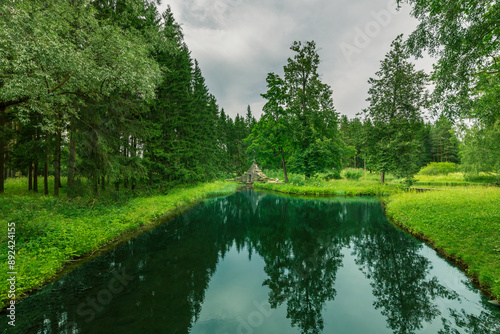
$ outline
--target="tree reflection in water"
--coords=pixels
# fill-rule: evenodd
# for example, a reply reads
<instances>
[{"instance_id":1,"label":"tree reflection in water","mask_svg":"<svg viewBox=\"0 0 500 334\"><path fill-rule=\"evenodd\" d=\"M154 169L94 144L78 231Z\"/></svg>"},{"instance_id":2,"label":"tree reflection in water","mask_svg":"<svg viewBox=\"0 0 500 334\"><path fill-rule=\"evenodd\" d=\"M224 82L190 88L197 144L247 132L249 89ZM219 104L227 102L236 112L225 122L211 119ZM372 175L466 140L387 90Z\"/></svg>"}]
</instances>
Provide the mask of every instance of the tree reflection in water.
<instances>
[{"instance_id":1,"label":"tree reflection in water","mask_svg":"<svg viewBox=\"0 0 500 334\"><path fill-rule=\"evenodd\" d=\"M480 305L481 313L445 307L460 298L455 291L445 288L431 273L431 261L421 254L422 244L392 226L387 222L380 204L376 199L319 199L309 200L261 194L249 191L222 198L208 200L165 225L161 226L82 266L69 274L63 279L48 286L18 305L16 331L23 334L38 333L189 333L199 318L210 282L220 263L234 246L239 251L248 250L250 258L256 254L263 259L266 278L262 284L269 289L269 302L272 308L285 307L291 325L305 334L322 333L325 327L324 310L326 304L332 305L337 295L335 284L339 270L343 265L345 250L351 249L357 265L371 285L375 308L385 317L388 330L395 334L409 334L422 332L431 321L441 323L439 334L474 333L500 333L500 316L493 306ZM115 272L124 269L134 278L118 293L101 305L90 318L88 301L107 290ZM0 324L0 333L6 332L6 321Z\"/></svg>"}]
</instances>

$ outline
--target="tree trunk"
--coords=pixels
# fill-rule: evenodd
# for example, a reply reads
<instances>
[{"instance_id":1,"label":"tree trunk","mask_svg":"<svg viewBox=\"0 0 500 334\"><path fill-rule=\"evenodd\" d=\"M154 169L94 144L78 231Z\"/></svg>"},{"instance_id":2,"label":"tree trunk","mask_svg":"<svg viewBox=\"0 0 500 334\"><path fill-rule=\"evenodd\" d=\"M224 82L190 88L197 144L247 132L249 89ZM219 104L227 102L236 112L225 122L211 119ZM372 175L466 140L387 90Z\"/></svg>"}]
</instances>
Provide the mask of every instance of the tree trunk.
<instances>
[{"instance_id":1,"label":"tree trunk","mask_svg":"<svg viewBox=\"0 0 500 334\"><path fill-rule=\"evenodd\" d=\"M385 171L383 171L381 172L380 183L382 183L382 185L385 181Z\"/></svg>"},{"instance_id":2,"label":"tree trunk","mask_svg":"<svg viewBox=\"0 0 500 334\"><path fill-rule=\"evenodd\" d=\"M284 173L285 182L287 183L289 182L288 179L286 165L286 161L285 161L283 148L281 148L281 152L282 162Z\"/></svg>"},{"instance_id":3,"label":"tree trunk","mask_svg":"<svg viewBox=\"0 0 500 334\"><path fill-rule=\"evenodd\" d=\"M105 178L105 176L102 176L101 179L101 189L104 191L106 187Z\"/></svg>"},{"instance_id":4,"label":"tree trunk","mask_svg":"<svg viewBox=\"0 0 500 334\"><path fill-rule=\"evenodd\" d=\"M69 157L68 174L68 178L67 185L69 190L73 189L75 179L76 169L76 142L74 136L74 117L71 117L70 129L69 148Z\"/></svg>"},{"instance_id":5,"label":"tree trunk","mask_svg":"<svg viewBox=\"0 0 500 334\"><path fill-rule=\"evenodd\" d=\"M60 174L61 170L60 169L61 141L61 133L59 129L56 134L55 142L54 161L53 163L54 167L54 196L59 196L60 180Z\"/></svg>"},{"instance_id":6,"label":"tree trunk","mask_svg":"<svg viewBox=\"0 0 500 334\"><path fill-rule=\"evenodd\" d=\"M28 169L28 189L29 191L33 190L33 164L30 162Z\"/></svg>"},{"instance_id":7,"label":"tree trunk","mask_svg":"<svg viewBox=\"0 0 500 334\"><path fill-rule=\"evenodd\" d=\"M5 154L6 138L6 134L4 130L5 120L5 113L6 109L5 107L0 109L0 193L4 193L4 183L5 179L4 176Z\"/></svg>"},{"instance_id":8,"label":"tree trunk","mask_svg":"<svg viewBox=\"0 0 500 334\"><path fill-rule=\"evenodd\" d=\"M34 192L38 192L38 180L39 166L38 159L34 161L33 178L33 190Z\"/></svg>"},{"instance_id":9,"label":"tree trunk","mask_svg":"<svg viewBox=\"0 0 500 334\"><path fill-rule=\"evenodd\" d=\"M47 136L46 150L45 154L44 171L44 195L48 195L49 193L48 181L49 167L50 157L49 142L49 138L51 138Z\"/></svg>"}]
</instances>

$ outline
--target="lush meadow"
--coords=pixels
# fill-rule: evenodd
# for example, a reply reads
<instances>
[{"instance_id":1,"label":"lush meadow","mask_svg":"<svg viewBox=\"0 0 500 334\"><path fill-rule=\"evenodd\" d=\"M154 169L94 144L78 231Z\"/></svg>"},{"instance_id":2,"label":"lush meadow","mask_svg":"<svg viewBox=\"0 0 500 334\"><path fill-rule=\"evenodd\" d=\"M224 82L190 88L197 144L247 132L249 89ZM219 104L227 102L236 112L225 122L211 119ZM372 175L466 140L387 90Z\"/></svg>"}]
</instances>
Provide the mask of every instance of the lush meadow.
<instances>
[{"instance_id":1,"label":"lush meadow","mask_svg":"<svg viewBox=\"0 0 500 334\"><path fill-rule=\"evenodd\" d=\"M484 288L492 293L496 299L500 299L500 187L479 187L470 186L468 187L456 187L434 191L418 193L412 192L402 192L391 196L386 206L388 217L395 223L415 235L423 238L444 255L453 259L463 266L469 275L478 281Z\"/></svg>"}]
</instances>

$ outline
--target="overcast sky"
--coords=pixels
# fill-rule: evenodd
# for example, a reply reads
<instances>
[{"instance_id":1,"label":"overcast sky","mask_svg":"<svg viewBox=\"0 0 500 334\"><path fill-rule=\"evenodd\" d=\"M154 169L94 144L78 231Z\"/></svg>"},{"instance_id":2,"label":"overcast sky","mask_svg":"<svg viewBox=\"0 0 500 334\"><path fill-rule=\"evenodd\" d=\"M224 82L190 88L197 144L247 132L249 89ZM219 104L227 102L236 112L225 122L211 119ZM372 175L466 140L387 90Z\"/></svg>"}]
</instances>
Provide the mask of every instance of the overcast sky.
<instances>
[{"instance_id":1,"label":"overcast sky","mask_svg":"<svg viewBox=\"0 0 500 334\"><path fill-rule=\"evenodd\" d=\"M210 91L217 99L219 106L234 118L237 113L244 115L249 104L254 114L259 119L265 100L259 95L266 92L266 73L273 72L282 75L284 66L293 53L289 48L293 41L316 41L321 62L319 69L323 82L332 86L334 103L337 111L351 118L367 106L368 77L373 77L395 37L402 33L406 36L416 28L417 22L410 14L410 7L404 6L397 12L394 0L230 0L163 0L160 13L170 5L176 19L182 26L186 42L194 57L198 60ZM432 70L432 59L416 60L417 69Z\"/></svg>"}]
</instances>

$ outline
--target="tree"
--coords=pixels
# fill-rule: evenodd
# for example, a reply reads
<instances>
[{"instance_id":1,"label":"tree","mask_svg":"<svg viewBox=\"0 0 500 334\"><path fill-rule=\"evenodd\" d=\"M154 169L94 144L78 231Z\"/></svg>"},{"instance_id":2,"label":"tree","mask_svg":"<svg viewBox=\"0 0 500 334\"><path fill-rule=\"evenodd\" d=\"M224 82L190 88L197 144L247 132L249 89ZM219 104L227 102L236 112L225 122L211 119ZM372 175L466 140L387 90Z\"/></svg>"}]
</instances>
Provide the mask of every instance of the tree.
<instances>
[{"instance_id":1,"label":"tree","mask_svg":"<svg viewBox=\"0 0 500 334\"><path fill-rule=\"evenodd\" d=\"M245 123L247 127L248 136L250 134L253 128L257 122L251 111L250 105L248 105L247 108L247 112L245 118Z\"/></svg>"},{"instance_id":2,"label":"tree","mask_svg":"<svg viewBox=\"0 0 500 334\"><path fill-rule=\"evenodd\" d=\"M79 118L74 104L110 98L119 101L122 93L127 92L146 98L152 97L157 79L160 73L157 64L149 55L148 45L140 34L133 30L126 30L108 20L99 20L97 11L88 0L68 1L59 0L55 1L38 0L36 1L7 1L0 4L0 88L0 115L7 123L15 119L22 123L28 123L32 119L44 120L35 124L36 129L49 133L55 138L54 157L54 167L55 179L54 195L58 195L60 172L60 157L62 134L66 132L68 122L71 117ZM0 147L5 147L6 135L0 135ZM3 122L1 132L7 132ZM38 136L39 140L48 136ZM3 175L3 163L0 171Z\"/></svg>"},{"instance_id":3,"label":"tree","mask_svg":"<svg viewBox=\"0 0 500 334\"><path fill-rule=\"evenodd\" d=\"M380 70L376 74L377 78L370 78L368 82L371 86L368 92L370 97L366 100L371 104L363 113L373 122L372 136L376 142L369 152L371 167L381 172L381 180L383 184L386 172L391 172L400 177L410 177L418 171L419 166L420 144L418 140L418 134L423 124L420 111L426 104L426 95L424 91L428 76L422 71L416 71L413 64L407 61L409 57L402 46L402 34L391 43L391 50L381 62Z\"/></svg>"},{"instance_id":4,"label":"tree","mask_svg":"<svg viewBox=\"0 0 500 334\"><path fill-rule=\"evenodd\" d=\"M430 136L432 147L431 151L434 162L448 162L459 163L459 141L452 127L452 123L446 117L442 116L438 120L432 128L431 126Z\"/></svg>"},{"instance_id":5,"label":"tree","mask_svg":"<svg viewBox=\"0 0 500 334\"><path fill-rule=\"evenodd\" d=\"M315 173L329 168L340 169L341 143L337 127L338 117L333 105L332 90L328 85L321 82L318 68L320 61L315 42L311 41L304 44L300 42L294 42L290 49L296 53L293 58L289 58L284 68L287 91L287 107L292 116L292 125L295 130L294 139L294 152L291 158L291 164L294 170L304 174L308 177Z\"/></svg>"},{"instance_id":6,"label":"tree","mask_svg":"<svg viewBox=\"0 0 500 334\"><path fill-rule=\"evenodd\" d=\"M269 166L276 167L276 157L278 157L284 172L285 182L288 182L287 167L288 160L292 151L292 142L290 134L292 132L291 123L291 118L286 109L286 89L285 82L277 75L273 73L269 73L266 79L267 82L268 92L261 95L268 100L263 109L264 113L259 121L253 129L247 140L249 146L246 153L252 158L258 158L261 163L265 166Z\"/></svg>"},{"instance_id":7,"label":"tree","mask_svg":"<svg viewBox=\"0 0 500 334\"><path fill-rule=\"evenodd\" d=\"M500 48L500 28L498 24L500 12L500 5L497 1L479 0L456 0L436 1L414 0L398 0L398 2L407 2L414 6L412 13L420 22L416 30L410 35L407 43L412 54L420 58L425 50L432 56L439 58L432 77L435 84L434 96L439 109L443 110L448 116L461 117L473 115L481 118L487 114L474 110L474 90L478 82L478 76L491 76L499 73L500 68L497 59Z\"/></svg>"},{"instance_id":8,"label":"tree","mask_svg":"<svg viewBox=\"0 0 500 334\"><path fill-rule=\"evenodd\" d=\"M479 172L494 173L500 173L500 120L489 126L482 126L479 124L474 124L471 128L466 130L462 146L460 152L463 168L467 173L474 174L478 174Z\"/></svg>"},{"instance_id":9,"label":"tree","mask_svg":"<svg viewBox=\"0 0 500 334\"><path fill-rule=\"evenodd\" d=\"M342 115L340 122L340 132L342 133L342 137L344 141L347 146L353 153L352 155L345 155L342 165L348 167L359 168L365 165L364 149L366 148L365 142L366 138L363 132L363 124L361 120L356 117L350 120L348 119L346 115Z\"/></svg>"},{"instance_id":10,"label":"tree","mask_svg":"<svg viewBox=\"0 0 500 334\"><path fill-rule=\"evenodd\" d=\"M284 68L284 79L273 73L267 75L268 92L261 95L268 100L264 112L262 124L255 128L262 131L266 129L266 135L275 134L271 141L265 134L253 133L251 137L261 143L250 146L254 152L259 151L255 145L268 145L260 150L264 152L273 152L280 155L284 169L288 163L293 171L305 174L306 178L316 173L332 167L338 171L341 167L341 156L344 146L338 131L338 116L333 106L332 91L328 85L321 82L318 72L318 66L320 62L315 42L294 42L290 49L295 52L294 58L289 58ZM283 130L290 131L284 134ZM290 158L285 159L289 154Z\"/></svg>"}]
</instances>

